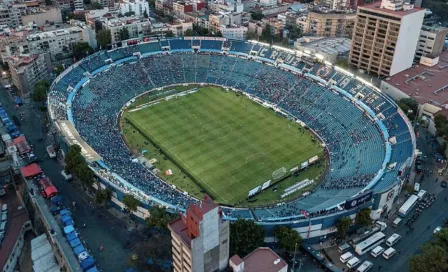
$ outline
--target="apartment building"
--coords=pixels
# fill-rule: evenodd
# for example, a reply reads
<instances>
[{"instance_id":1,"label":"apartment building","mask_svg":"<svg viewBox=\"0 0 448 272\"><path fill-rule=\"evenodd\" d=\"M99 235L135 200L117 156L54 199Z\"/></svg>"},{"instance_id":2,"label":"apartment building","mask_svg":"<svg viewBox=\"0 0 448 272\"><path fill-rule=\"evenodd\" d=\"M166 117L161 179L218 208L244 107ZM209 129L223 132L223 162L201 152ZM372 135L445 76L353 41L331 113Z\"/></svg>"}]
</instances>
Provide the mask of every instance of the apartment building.
<instances>
[{"instance_id":1,"label":"apartment building","mask_svg":"<svg viewBox=\"0 0 448 272\"><path fill-rule=\"evenodd\" d=\"M412 66L417 45L419 38L425 12L423 9L415 8L413 5L399 1L384 0L381 2L377 2L358 7L349 60L351 66L379 76L390 76L400 72Z\"/></svg>"},{"instance_id":2,"label":"apartment building","mask_svg":"<svg viewBox=\"0 0 448 272\"><path fill-rule=\"evenodd\" d=\"M4 4L0 4L0 25L6 25L10 27L17 27L21 25L22 25L22 21L21 14L20 10L15 7L11 5Z\"/></svg>"},{"instance_id":3,"label":"apartment building","mask_svg":"<svg viewBox=\"0 0 448 272\"><path fill-rule=\"evenodd\" d=\"M215 31L219 31L222 26L233 26L240 25L241 23L241 13L225 12L221 12L219 13L214 13L209 15L209 26L210 30Z\"/></svg>"},{"instance_id":4,"label":"apartment building","mask_svg":"<svg viewBox=\"0 0 448 272\"><path fill-rule=\"evenodd\" d=\"M448 33L448 28L442 27L438 25L431 26L427 26L423 25L421 30L417 48L416 50L415 57L414 61L419 63L422 56L433 58L439 56L442 51L444 47L446 37Z\"/></svg>"},{"instance_id":5,"label":"apartment building","mask_svg":"<svg viewBox=\"0 0 448 272\"><path fill-rule=\"evenodd\" d=\"M306 17L306 21L302 25L303 29L303 33L308 35L328 37L336 37L351 38L353 33L353 29L355 24L356 18L356 14L349 12L325 11L313 10L308 13Z\"/></svg>"},{"instance_id":6,"label":"apartment building","mask_svg":"<svg viewBox=\"0 0 448 272\"><path fill-rule=\"evenodd\" d=\"M84 5L83 0L73 0L73 7L75 12L80 12L84 11Z\"/></svg>"},{"instance_id":7,"label":"apartment building","mask_svg":"<svg viewBox=\"0 0 448 272\"><path fill-rule=\"evenodd\" d=\"M125 17L117 18L119 17L107 18L103 17L100 19L102 23L103 29L110 30L111 34L111 40L112 44L116 43L121 41L120 30L124 28L128 29L129 37L130 39L135 38L141 38L150 34L151 30L151 23L148 18L132 16L133 17Z\"/></svg>"},{"instance_id":8,"label":"apartment building","mask_svg":"<svg viewBox=\"0 0 448 272\"><path fill-rule=\"evenodd\" d=\"M357 0L329 0L317 1L318 0L314 1L316 5L319 4L319 5L330 9L331 10L338 10L336 11L348 10L353 9L351 10L356 10L358 4L362 3L361 1Z\"/></svg>"},{"instance_id":9,"label":"apartment building","mask_svg":"<svg viewBox=\"0 0 448 272\"><path fill-rule=\"evenodd\" d=\"M104 8L114 8L115 4L115 1L113 0L92 0L92 2L94 2L98 3Z\"/></svg>"},{"instance_id":10,"label":"apartment building","mask_svg":"<svg viewBox=\"0 0 448 272\"><path fill-rule=\"evenodd\" d=\"M220 207L214 203L212 199L207 196L198 204L192 204L187 210L186 215L170 223L168 227L171 232L172 242L173 264L175 272L198 272L221 271L227 267L229 256L229 234L230 230L228 221L222 221Z\"/></svg>"},{"instance_id":11,"label":"apartment building","mask_svg":"<svg viewBox=\"0 0 448 272\"><path fill-rule=\"evenodd\" d=\"M224 38L230 39L241 40L245 40L248 29L247 27L243 26L221 26L219 30Z\"/></svg>"},{"instance_id":12,"label":"apartment building","mask_svg":"<svg viewBox=\"0 0 448 272\"><path fill-rule=\"evenodd\" d=\"M95 22L101 20L99 19L105 16L108 17L111 17L107 15L111 14L110 13L110 9L108 7L104 7L106 8L95 10L90 10L84 14L86 22L91 28L95 29Z\"/></svg>"},{"instance_id":13,"label":"apartment building","mask_svg":"<svg viewBox=\"0 0 448 272\"><path fill-rule=\"evenodd\" d=\"M128 12L133 12L137 16L144 16L145 10L147 15L149 15L149 5L148 1L144 0L120 0L119 4L121 12L123 15Z\"/></svg>"},{"instance_id":14,"label":"apartment building","mask_svg":"<svg viewBox=\"0 0 448 272\"><path fill-rule=\"evenodd\" d=\"M198 11L196 12L188 12L184 14L184 20L188 22L191 22L196 25L203 28L209 28L209 15L205 14L204 12Z\"/></svg>"},{"instance_id":15,"label":"apartment building","mask_svg":"<svg viewBox=\"0 0 448 272\"><path fill-rule=\"evenodd\" d=\"M21 97L28 98L34 89L34 85L41 80L48 79L50 73L52 68L50 56L47 52L46 54L37 54L19 55L8 58L8 63L11 76L12 83L19 91Z\"/></svg>"}]
</instances>

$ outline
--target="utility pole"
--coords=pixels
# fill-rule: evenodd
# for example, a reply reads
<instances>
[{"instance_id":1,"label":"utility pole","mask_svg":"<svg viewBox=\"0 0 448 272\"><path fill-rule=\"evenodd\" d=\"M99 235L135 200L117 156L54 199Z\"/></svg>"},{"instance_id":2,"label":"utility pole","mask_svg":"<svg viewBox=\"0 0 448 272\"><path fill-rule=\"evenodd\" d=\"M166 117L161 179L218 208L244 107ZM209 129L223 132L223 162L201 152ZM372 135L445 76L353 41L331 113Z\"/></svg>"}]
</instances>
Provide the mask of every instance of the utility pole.
<instances>
[{"instance_id":1,"label":"utility pole","mask_svg":"<svg viewBox=\"0 0 448 272\"><path fill-rule=\"evenodd\" d=\"M295 245L293 260L292 272L296 271L295 270L296 257L297 243Z\"/></svg>"}]
</instances>

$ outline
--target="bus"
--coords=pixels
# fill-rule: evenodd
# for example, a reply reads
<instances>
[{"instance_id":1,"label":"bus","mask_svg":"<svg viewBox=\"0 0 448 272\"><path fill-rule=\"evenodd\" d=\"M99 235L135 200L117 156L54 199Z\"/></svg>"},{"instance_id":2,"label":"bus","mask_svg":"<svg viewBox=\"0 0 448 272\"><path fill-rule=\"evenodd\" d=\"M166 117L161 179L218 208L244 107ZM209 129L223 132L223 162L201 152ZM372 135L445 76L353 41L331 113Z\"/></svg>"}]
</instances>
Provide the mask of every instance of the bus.
<instances>
[{"instance_id":1,"label":"bus","mask_svg":"<svg viewBox=\"0 0 448 272\"><path fill-rule=\"evenodd\" d=\"M406 201L400 208L398 212L399 215L403 217L405 217L413 208L417 203L419 199L417 195L411 195Z\"/></svg>"},{"instance_id":2,"label":"bus","mask_svg":"<svg viewBox=\"0 0 448 272\"><path fill-rule=\"evenodd\" d=\"M385 240L385 234L381 232L378 232L376 233L367 239L359 243L355 246L355 252L359 255L363 255L380 244Z\"/></svg>"}]
</instances>

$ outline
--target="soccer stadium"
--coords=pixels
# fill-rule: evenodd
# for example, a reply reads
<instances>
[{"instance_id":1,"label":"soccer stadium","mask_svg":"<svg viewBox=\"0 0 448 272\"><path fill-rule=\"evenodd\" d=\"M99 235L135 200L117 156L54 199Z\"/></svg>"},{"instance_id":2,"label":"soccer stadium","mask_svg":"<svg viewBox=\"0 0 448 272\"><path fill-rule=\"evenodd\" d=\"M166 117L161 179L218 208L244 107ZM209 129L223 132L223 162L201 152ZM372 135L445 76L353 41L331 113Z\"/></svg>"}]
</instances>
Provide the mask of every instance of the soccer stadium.
<instances>
[{"instance_id":1,"label":"soccer stadium","mask_svg":"<svg viewBox=\"0 0 448 272\"><path fill-rule=\"evenodd\" d=\"M114 189L113 201L119 206L124 194L133 194L141 203L141 216L153 205L163 205L173 212L184 211L189 204L199 201L205 192L222 205L223 218L227 220L252 219L268 228L278 224L289 224L313 238L330 233L337 217L355 214L360 207L368 206L379 213L386 211L406 180L414 159L415 139L411 123L393 100L367 82L340 68L323 61L321 56L252 41L248 42L206 37L186 37L146 41L141 40L129 41L113 49L97 52L66 69L52 84L48 98L48 112L58 133L62 150L73 144L81 145L84 156L104 186Z\"/></svg>"}]
</instances>

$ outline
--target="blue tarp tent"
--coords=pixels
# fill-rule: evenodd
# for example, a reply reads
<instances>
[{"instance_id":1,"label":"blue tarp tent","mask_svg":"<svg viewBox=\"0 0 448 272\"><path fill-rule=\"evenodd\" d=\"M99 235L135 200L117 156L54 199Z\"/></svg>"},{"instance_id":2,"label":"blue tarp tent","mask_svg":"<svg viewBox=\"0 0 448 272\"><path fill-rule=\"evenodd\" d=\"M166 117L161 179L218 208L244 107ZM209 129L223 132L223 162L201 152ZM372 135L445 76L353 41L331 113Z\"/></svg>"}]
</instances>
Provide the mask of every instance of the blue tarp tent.
<instances>
[{"instance_id":1,"label":"blue tarp tent","mask_svg":"<svg viewBox=\"0 0 448 272\"><path fill-rule=\"evenodd\" d=\"M14 100L15 103L19 105L22 105L23 104L23 100L19 97L16 96Z\"/></svg>"},{"instance_id":2,"label":"blue tarp tent","mask_svg":"<svg viewBox=\"0 0 448 272\"><path fill-rule=\"evenodd\" d=\"M71 225L64 227L64 233L67 234L75 231L75 230L73 226L74 225Z\"/></svg>"},{"instance_id":3,"label":"blue tarp tent","mask_svg":"<svg viewBox=\"0 0 448 272\"><path fill-rule=\"evenodd\" d=\"M63 216L67 214L71 214L70 213L67 209L63 209L60 211L60 215Z\"/></svg>"},{"instance_id":4,"label":"blue tarp tent","mask_svg":"<svg viewBox=\"0 0 448 272\"><path fill-rule=\"evenodd\" d=\"M94 257L90 257L81 262L81 264L80 264L82 269L84 270L82 271L88 271L88 269L92 268L94 266L95 262L93 258Z\"/></svg>"},{"instance_id":5,"label":"blue tarp tent","mask_svg":"<svg viewBox=\"0 0 448 272\"><path fill-rule=\"evenodd\" d=\"M61 205L63 200L63 197L59 195L54 197L51 200L54 205ZM62 211L63 211L62 209L61 213L62 215Z\"/></svg>"},{"instance_id":6,"label":"blue tarp tent","mask_svg":"<svg viewBox=\"0 0 448 272\"><path fill-rule=\"evenodd\" d=\"M79 238L76 238L76 239L69 241L70 246L73 248L74 248L80 245L81 244L81 240L80 242Z\"/></svg>"},{"instance_id":7,"label":"blue tarp tent","mask_svg":"<svg viewBox=\"0 0 448 272\"><path fill-rule=\"evenodd\" d=\"M99 272L99 271L96 266L93 267L87 270L87 272Z\"/></svg>"},{"instance_id":8,"label":"blue tarp tent","mask_svg":"<svg viewBox=\"0 0 448 272\"><path fill-rule=\"evenodd\" d=\"M73 221L70 215L68 214L64 214L66 215L61 216L61 220L65 227L66 226L73 225Z\"/></svg>"},{"instance_id":9,"label":"blue tarp tent","mask_svg":"<svg viewBox=\"0 0 448 272\"><path fill-rule=\"evenodd\" d=\"M83 252L86 251L86 250L82 244L79 245L74 248L73 249L74 253L77 255L78 255Z\"/></svg>"},{"instance_id":10,"label":"blue tarp tent","mask_svg":"<svg viewBox=\"0 0 448 272\"><path fill-rule=\"evenodd\" d=\"M76 232L72 232L66 235L66 239L69 241L71 241L77 238L78 238L77 234Z\"/></svg>"}]
</instances>

